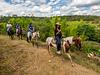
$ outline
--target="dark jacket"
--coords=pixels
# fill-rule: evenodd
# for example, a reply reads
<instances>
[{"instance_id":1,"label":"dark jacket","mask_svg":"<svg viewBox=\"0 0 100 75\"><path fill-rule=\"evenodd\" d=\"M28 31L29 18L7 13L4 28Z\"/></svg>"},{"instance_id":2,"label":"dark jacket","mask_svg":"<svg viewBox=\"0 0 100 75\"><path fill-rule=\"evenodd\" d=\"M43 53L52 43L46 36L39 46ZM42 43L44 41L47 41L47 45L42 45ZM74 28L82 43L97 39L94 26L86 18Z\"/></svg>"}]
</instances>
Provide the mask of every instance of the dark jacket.
<instances>
[{"instance_id":1,"label":"dark jacket","mask_svg":"<svg viewBox=\"0 0 100 75\"><path fill-rule=\"evenodd\" d=\"M60 29L59 30L55 29L54 33L56 38L57 35L59 38L62 38L62 33Z\"/></svg>"}]
</instances>

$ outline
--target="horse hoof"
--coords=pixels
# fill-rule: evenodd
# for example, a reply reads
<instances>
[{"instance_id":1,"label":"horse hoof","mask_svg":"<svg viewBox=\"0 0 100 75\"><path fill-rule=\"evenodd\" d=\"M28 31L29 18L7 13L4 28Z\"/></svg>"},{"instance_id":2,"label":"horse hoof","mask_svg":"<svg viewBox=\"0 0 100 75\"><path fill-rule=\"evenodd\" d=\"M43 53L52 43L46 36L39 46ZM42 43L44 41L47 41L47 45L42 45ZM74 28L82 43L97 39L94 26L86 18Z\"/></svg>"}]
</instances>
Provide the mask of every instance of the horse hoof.
<instances>
[{"instance_id":1,"label":"horse hoof","mask_svg":"<svg viewBox=\"0 0 100 75\"><path fill-rule=\"evenodd\" d=\"M47 61L50 63L51 63L51 60Z\"/></svg>"},{"instance_id":2,"label":"horse hoof","mask_svg":"<svg viewBox=\"0 0 100 75\"><path fill-rule=\"evenodd\" d=\"M76 65L72 64L72 68L73 67Z\"/></svg>"}]
</instances>

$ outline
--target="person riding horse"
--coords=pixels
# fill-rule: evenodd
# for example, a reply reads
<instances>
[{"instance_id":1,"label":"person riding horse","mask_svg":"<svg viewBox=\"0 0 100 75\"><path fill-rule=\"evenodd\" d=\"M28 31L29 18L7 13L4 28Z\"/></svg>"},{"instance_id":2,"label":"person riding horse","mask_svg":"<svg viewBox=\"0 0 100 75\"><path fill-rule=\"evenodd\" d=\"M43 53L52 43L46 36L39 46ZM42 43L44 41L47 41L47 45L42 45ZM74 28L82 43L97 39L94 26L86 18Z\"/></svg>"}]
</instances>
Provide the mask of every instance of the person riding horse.
<instances>
[{"instance_id":1,"label":"person riding horse","mask_svg":"<svg viewBox=\"0 0 100 75\"><path fill-rule=\"evenodd\" d=\"M35 32L35 28L31 25L33 24L31 22L28 27L28 31L32 32L31 33Z\"/></svg>"},{"instance_id":2,"label":"person riding horse","mask_svg":"<svg viewBox=\"0 0 100 75\"><path fill-rule=\"evenodd\" d=\"M16 24L16 35L18 35L18 30L20 29L20 25L18 24Z\"/></svg>"},{"instance_id":3,"label":"person riding horse","mask_svg":"<svg viewBox=\"0 0 100 75\"><path fill-rule=\"evenodd\" d=\"M9 32L12 28L12 26L9 21L7 25L6 24L7 32Z\"/></svg>"},{"instance_id":4,"label":"person riding horse","mask_svg":"<svg viewBox=\"0 0 100 75\"><path fill-rule=\"evenodd\" d=\"M29 38L31 42L32 34L33 33L35 32L35 28L31 25L33 24L31 22L28 27L27 39L28 43L29 42L28 40Z\"/></svg>"},{"instance_id":5,"label":"person riding horse","mask_svg":"<svg viewBox=\"0 0 100 75\"><path fill-rule=\"evenodd\" d=\"M59 23L56 23L55 28L55 32L54 30L56 43L57 49L57 54L61 54L61 46L62 34L61 30L60 25Z\"/></svg>"},{"instance_id":6,"label":"person riding horse","mask_svg":"<svg viewBox=\"0 0 100 75\"><path fill-rule=\"evenodd\" d=\"M6 26L7 32L9 36L9 38L10 36L12 40L13 38L13 36L14 32L12 28L12 26L9 21L8 24Z\"/></svg>"},{"instance_id":7,"label":"person riding horse","mask_svg":"<svg viewBox=\"0 0 100 75\"><path fill-rule=\"evenodd\" d=\"M18 39L22 39L22 34L23 36L22 32L23 32L21 25L20 27L20 24L16 24L16 36L20 38Z\"/></svg>"}]
</instances>

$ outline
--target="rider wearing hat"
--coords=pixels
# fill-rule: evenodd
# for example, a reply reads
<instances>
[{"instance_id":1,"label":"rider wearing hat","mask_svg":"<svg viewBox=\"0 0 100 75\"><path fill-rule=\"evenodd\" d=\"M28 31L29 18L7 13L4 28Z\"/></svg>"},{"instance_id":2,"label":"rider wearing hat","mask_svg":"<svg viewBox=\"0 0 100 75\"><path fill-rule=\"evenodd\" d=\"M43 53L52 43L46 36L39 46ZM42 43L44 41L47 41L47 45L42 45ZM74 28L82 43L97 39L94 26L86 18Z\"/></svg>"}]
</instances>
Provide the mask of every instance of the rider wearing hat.
<instances>
[{"instance_id":1,"label":"rider wearing hat","mask_svg":"<svg viewBox=\"0 0 100 75\"><path fill-rule=\"evenodd\" d=\"M55 25L55 29L54 34L55 32L55 37L57 48L57 53L60 54L61 54L61 50L60 52L61 48L61 44L62 34L60 26L61 28L61 26L59 22L58 21Z\"/></svg>"},{"instance_id":2,"label":"rider wearing hat","mask_svg":"<svg viewBox=\"0 0 100 75\"><path fill-rule=\"evenodd\" d=\"M9 32L12 28L12 26L9 21L6 26L7 32Z\"/></svg>"}]
</instances>

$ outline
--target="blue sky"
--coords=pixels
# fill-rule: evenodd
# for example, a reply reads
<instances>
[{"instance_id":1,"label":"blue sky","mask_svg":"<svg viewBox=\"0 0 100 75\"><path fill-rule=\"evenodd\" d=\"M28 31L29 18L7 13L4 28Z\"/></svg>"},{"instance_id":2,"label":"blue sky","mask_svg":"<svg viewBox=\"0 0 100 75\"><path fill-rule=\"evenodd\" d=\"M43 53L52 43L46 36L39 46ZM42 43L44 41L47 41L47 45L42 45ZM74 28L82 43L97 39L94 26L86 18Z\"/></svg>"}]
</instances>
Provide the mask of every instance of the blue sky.
<instances>
[{"instance_id":1,"label":"blue sky","mask_svg":"<svg viewBox=\"0 0 100 75\"><path fill-rule=\"evenodd\" d=\"M5 16L16 14L19 16L27 16L25 15L30 16L32 15L37 16L46 16L61 15L95 15L100 16L100 0L0 0L0 15L7 15Z\"/></svg>"}]
</instances>

